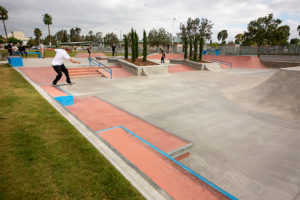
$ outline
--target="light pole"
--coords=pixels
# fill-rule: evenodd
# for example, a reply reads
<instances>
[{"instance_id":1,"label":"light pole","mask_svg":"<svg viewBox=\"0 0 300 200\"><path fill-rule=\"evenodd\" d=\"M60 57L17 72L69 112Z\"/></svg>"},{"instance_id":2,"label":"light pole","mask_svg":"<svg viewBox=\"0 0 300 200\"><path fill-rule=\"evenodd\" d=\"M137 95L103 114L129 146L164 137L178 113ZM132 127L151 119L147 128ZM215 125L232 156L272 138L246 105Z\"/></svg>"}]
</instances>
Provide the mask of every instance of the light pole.
<instances>
[{"instance_id":1,"label":"light pole","mask_svg":"<svg viewBox=\"0 0 300 200\"><path fill-rule=\"evenodd\" d=\"M172 47L171 51L173 54L173 39L174 41L173 37L174 27L174 23L176 19L177 18L173 18L172 21L172 45L171 49Z\"/></svg>"}]
</instances>

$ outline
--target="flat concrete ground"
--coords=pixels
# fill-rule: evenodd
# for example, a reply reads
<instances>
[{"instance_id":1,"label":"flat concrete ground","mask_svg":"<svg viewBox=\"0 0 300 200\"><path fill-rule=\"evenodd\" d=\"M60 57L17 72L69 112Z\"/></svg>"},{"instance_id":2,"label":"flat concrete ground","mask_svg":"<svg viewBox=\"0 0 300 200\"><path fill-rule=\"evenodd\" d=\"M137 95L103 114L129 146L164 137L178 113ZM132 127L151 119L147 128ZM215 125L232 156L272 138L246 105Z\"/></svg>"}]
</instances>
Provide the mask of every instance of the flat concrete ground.
<instances>
[{"instance_id":1,"label":"flat concrete ground","mask_svg":"<svg viewBox=\"0 0 300 200\"><path fill-rule=\"evenodd\" d=\"M276 72L276 70L266 69L233 69L232 71L220 72L198 71L185 72L150 78L144 77L133 77L110 80L97 78L81 79L76 80L77 85L62 87L75 96L95 95L162 128L188 140L193 142L195 146L190 157L182 162L183 163L238 198L246 200L291 200L300 199L300 133L300 122L286 119L282 117L278 117L245 108L227 99L226 93L253 87L266 80Z\"/></svg>"}]
</instances>

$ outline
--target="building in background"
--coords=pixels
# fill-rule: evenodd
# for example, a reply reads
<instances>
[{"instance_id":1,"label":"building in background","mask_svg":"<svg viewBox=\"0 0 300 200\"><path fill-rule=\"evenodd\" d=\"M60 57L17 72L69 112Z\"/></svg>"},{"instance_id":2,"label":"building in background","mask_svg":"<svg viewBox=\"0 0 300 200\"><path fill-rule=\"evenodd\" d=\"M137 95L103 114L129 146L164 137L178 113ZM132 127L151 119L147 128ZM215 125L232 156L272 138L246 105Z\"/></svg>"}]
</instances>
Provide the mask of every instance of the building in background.
<instances>
[{"instance_id":1,"label":"building in background","mask_svg":"<svg viewBox=\"0 0 300 200\"><path fill-rule=\"evenodd\" d=\"M9 32L8 37L13 37L19 40L23 41L23 45L26 45L28 41L30 38L26 38L24 33L21 31L14 31L10 33Z\"/></svg>"}]
</instances>

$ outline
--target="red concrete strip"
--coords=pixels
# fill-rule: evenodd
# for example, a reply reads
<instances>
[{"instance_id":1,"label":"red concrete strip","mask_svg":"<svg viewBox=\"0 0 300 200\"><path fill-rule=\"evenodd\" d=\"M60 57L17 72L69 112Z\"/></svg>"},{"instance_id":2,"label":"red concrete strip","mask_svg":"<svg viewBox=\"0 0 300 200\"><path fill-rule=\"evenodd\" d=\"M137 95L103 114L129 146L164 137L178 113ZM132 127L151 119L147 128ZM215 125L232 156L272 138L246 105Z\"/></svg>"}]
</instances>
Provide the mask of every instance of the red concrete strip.
<instances>
[{"instance_id":1,"label":"red concrete strip","mask_svg":"<svg viewBox=\"0 0 300 200\"><path fill-rule=\"evenodd\" d=\"M49 94L53 97L63 96L67 96L70 95L57 88L49 85L41 85L40 87L42 88Z\"/></svg>"},{"instance_id":2,"label":"red concrete strip","mask_svg":"<svg viewBox=\"0 0 300 200\"><path fill-rule=\"evenodd\" d=\"M148 146L143 143L135 137L129 134L124 130L120 128L118 128L98 133L100 136L132 163L142 172L171 196L175 199L186 200L215 200L228 199L228 198L192 175L179 166Z\"/></svg>"},{"instance_id":3,"label":"red concrete strip","mask_svg":"<svg viewBox=\"0 0 300 200\"><path fill-rule=\"evenodd\" d=\"M177 137L172 134L154 126L141 119L140 119L105 102L95 97L83 97L79 98L75 98L74 105L65 107L70 111L91 128L95 131L103 130L109 128L117 126L122 125L126 127L132 131L140 134L140 136L163 151L166 152L170 152L176 150L189 144L189 142L183 140Z\"/></svg>"},{"instance_id":4,"label":"red concrete strip","mask_svg":"<svg viewBox=\"0 0 300 200\"><path fill-rule=\"evenodd\" d=\"M183 54L166 54L165 60L174 59L184 59L184 58ZM148 58L146 59L160 60L161 58L161 54L154 54L146 57Z\"/></svg>"},{"instance_id":5,"label":"red concrete strip","mask_svg":"<svg viewBox=\"0 0 300 200\"><path fill-rule=\"evenodd\" d=\"M196 71L196 69L190 67L185 65L170 65L168 68L168 72L171 73L183 72L190 71Z\"/></svg>"},{"instance_id":6,"label":"red concrete strip","mask_svg":"<svg viewBox=\"0 0 300 200\"><path fill-rule=\"evenodd\" d=\"M18 69L20 70L33 81L38 84L51 84L53 80L54 80L57 74L52 67L24 67ZM66 80L65 76L63 75L64 76L60 79L59 83L65 82Z\"/></svg>"}]
</instances>

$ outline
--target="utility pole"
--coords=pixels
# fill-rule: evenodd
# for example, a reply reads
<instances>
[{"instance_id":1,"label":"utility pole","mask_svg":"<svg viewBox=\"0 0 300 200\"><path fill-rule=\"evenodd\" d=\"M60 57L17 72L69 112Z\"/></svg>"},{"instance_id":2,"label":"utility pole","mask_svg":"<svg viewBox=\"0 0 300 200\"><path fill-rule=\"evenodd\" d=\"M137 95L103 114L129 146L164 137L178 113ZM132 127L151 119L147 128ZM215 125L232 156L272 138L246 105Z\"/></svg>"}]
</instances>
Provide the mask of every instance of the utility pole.
<instances>
[{"instance_id":1,"label":"utility pole","mask_svg":"<svg viewBox=\"0 0 300 200\"><path fill-rule=\"evenodd\" d=\"M174 23L176 19L177 18L173 18L172 21L172 45L171 49L172 47L171 51L173 54L173 44L174 38L173 37L174 27Z\"/></svg>"}]
</instances>

